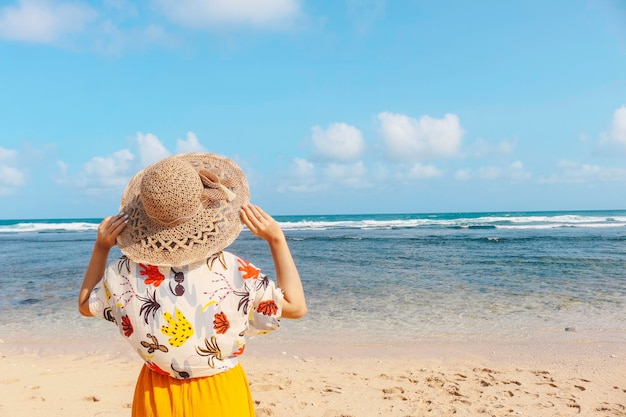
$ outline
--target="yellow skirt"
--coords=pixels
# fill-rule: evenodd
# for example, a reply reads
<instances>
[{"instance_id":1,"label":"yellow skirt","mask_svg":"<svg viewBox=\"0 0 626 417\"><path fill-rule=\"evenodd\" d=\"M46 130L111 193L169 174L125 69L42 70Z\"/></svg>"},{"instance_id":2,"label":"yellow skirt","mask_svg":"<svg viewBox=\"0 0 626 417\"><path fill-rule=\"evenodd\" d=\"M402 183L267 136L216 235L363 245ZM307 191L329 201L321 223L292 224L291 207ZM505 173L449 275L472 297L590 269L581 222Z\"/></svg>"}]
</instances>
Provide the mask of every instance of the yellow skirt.
<instances>
[{"instance_id":1,"label":"yellow skirt","mask_svg":"<svg viewBox=\"0 0 626 417\"><path fill-rule=\"evenodd\" d=\"M241 365L237 365L235 368L213 376L183 380L176 379L151 371L145 364L140 373L135 390L132 409L132 417L255 417L254 405L247 378Z\"/></svg>"}]
</instances>

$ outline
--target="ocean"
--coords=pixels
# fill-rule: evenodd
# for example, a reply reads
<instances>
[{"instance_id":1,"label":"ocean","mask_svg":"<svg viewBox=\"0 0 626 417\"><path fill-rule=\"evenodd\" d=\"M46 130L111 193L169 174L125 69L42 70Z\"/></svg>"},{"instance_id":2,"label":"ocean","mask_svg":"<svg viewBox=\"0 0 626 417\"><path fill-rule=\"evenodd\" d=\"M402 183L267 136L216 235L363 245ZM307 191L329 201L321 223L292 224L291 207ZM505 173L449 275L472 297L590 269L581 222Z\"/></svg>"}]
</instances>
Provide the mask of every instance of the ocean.
<instances>
[{"instance_id":1,"label":"ocean","mask_svg":"<svg viewBox=\"0 0 626 417\"><path fill-rule=\"evenodd\" d=\"M275 216L284 230L304 284L309 310L307 317L297 321L283 320L283 328L272 337L314 344L322 341L381 345L416 341L481 340L486 338L518 340L547 337L573 337L600 342L626 342L626 210L611 211L399 214L304 216ZM95 346L101 341L116 338L116 328L103 320L83 318L77 313L76 298L91 251L100 219L51 219L47 220L0 220L0 349L46 349L70 344ZM273 265L266 243L245 230L228 250L250 261L273 279ZM120 256L115 247L110 258Z\"/></svg>"}]
</instances>

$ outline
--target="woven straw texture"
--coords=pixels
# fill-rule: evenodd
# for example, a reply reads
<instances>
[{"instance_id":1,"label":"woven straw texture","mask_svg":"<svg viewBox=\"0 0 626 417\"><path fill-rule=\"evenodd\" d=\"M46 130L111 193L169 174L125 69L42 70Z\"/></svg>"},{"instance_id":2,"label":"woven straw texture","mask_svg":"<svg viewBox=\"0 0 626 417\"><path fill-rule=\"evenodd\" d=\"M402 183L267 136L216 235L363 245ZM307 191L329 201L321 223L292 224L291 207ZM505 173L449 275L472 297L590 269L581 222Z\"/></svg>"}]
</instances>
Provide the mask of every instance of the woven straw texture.
<instances>
[{"instance_id":1,"label":"woven straw texture","mask_svg":"<svg viewBox=\"0 0 626 417\"><path fill-rule=\"evenodd\" d=\"M192 153L169 157L142 170L131 179L122 198L120 210L129 215L128 224L118 237L117 242L121 252L135 262L159 266L181 266L202 260L224 249L234 241L242 230L242 224L239 216L240 208L249 203L249 188L244 174L233 161L220 155L203 153Z\"/></svg>"}]
</instances>

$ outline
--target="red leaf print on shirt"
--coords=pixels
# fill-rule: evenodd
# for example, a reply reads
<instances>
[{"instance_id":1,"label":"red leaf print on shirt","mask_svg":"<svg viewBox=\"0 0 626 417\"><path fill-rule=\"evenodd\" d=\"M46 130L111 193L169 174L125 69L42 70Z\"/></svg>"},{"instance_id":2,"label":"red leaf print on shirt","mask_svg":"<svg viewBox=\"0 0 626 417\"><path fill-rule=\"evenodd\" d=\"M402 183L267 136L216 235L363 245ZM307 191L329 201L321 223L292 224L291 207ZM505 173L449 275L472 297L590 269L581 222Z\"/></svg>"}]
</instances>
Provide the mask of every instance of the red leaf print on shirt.
<instances>
[{"instance_id":1,"label":"red leaf print on shirt","mask_svg":"<svg viewBox=\"0 0 626 417\"><path fill-rule=\"evenodd\" d=\"M228 330L230 327L230 325L226 315L222 312L221 313L217 313L214 315L214 319L213 323L214 327L218 334L225 334Z\"/></svg>"},{"instance_id":2,"label":"red leaf print on shirt","mask_svg":"<svg viewBox=\"0 0 626 417\"><path fill-rule=\"evenodd\" d=\"M238 262L241 266L237 269L242 272L243 272L243 278L246 279L254 278L258 278L261 270L255 267L247 261L246 261L242 259L238 258Z\"/></svg>"},{"instance_id":3,"label":"red leaf print on shirt","mask_svg":"<svg viewBox=\"0 0 626 417\"><path fill-rule=\"evenodd\" d=\"M126 337L130 337L134 331L132 323L130 319L127 315L126 315L121 318L122 324L122 328L123 332Z\"/></svg>"},{"instance_id":4,"label":"red leaf print on shirt","mask_svg":"<svg viewBox=\"0 0 626 417\"><path fill-rule=\"evenodd\" d=\"M165 277L159 270L157 266L152 266L141 264L139 264L140 268L140 275L146 276L145 280L145 284L148 285L152 284L157 287L164 281Z\"/></svg>"},{"instance_id":5,"label":"red leaf print on shirt","mask_svg":"<svg viewBox=\"0 0 626 417\"><path fill-rule=\"evenodd\" d=\"M278 312L278 308L276 304L273 300L267 300L267 301L260 302L258 308L257 306L257 311L265 315L270 316L274 315Z\"/></svg>"}]
</instances>

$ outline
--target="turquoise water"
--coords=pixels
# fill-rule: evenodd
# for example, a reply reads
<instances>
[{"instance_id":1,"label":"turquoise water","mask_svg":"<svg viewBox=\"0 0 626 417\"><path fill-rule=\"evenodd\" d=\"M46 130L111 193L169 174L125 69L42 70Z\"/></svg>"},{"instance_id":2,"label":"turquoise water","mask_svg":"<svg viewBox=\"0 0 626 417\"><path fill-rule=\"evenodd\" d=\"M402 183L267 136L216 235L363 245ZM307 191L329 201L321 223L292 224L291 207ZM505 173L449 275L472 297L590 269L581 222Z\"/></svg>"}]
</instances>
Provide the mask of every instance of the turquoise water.
<instances>
[{"instance_id":1,"label":"turquoise water","mask_svg":"<svg viewBox=\"0 0 626 417\"><path fill-rule=\"evenodd\" d=\"M479 338L486 336L520 338L554 334L575 330L576 335L601 340L626 340L626 211L351 215L333 216L278 216L300 270L308 299L309 315L298 322L284 321L285 332L279 332L277 337L316 341L320 336L350 340L356 343ZM0 325L0 338L6 346L25 341L37 343L58 339L80 340L109 330L108 322L81 318L76 311L76 298L89 257L99 219L58 219L54 220L0 220ZM273 276L273 266L266 244L245 230L230 249L263 269L268 275Z\"/></svg>"}]
</instances>

